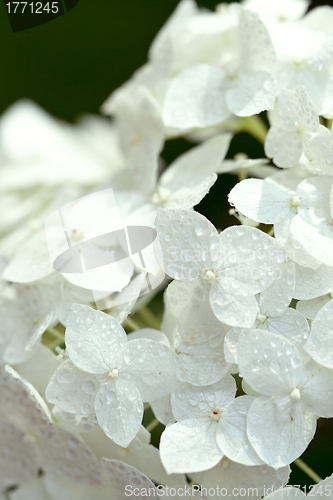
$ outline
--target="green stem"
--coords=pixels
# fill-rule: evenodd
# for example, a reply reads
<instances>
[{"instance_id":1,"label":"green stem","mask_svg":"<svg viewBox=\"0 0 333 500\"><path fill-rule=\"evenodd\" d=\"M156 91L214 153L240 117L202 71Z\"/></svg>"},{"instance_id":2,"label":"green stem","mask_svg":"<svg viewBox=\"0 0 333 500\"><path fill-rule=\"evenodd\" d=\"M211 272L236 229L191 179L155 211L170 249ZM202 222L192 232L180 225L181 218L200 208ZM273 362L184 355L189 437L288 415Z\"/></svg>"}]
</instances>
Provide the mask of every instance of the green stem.
<instances>
[{"instance_id":1,"label":"green stem","mask_svg":"<svg viewBox=\"0 0 333 500\"><path fill-rule=\"evenodd\" d=\"M63 342L64 342L64 334L57 330L57 329L50 327L45 331L51 334L55 337Z\"/></svg>"},{"instance_id":2,"label":"green stem","mask_svg":"<svg viewBox=\"0 0 333 500\"><path fill-rule=\"evenodd\" d=\"M131 329L131 331L137 331L142 329L132 318L128 317L124 320L123 325L126 329L127 328Z\"/></svg>"},{"instance_id":3,"label":"green stem","mask_svg":"<svg viewBox=\"0 0 333 500\"><path fill-rule=\"evenodd\" d=\"M149 403L145 403L144 405L144 409L145 411L149 409L150 408L150 404Z\"/></svg>"},{"instance_id":4,"label":"green stem","mask_svg":"<svg viewBox=\"0 0 333 500\"><path fill-rule=\"evenodd\" d=\"M154 314L146 307L144 307L137 313L142 320L147 324L147 326L157 330L161 329L160 328L160 323Z\"/></svg>"},{"instance_id":5,"label":"green stem","mask_svg":"<svg viewBox=\"0 0 333 500\"><path fill-rule=\"evenodd\" d=\"M146 429L149 433L150 432L156 428L160 423L155 417L146 427Z\"/></svg>"},{"instance_id":6,"label":"green stem","mask_svg":"<svg viewBox=\"0 0 333 500\"><path fill-rule=\"evenodd\" d=\"M239 168L238 173L238 179L240 183L241 181L246 179L247 177L246 169L244 167L240 167L242 168Z\"/></svg>"},{"instance_id":7,"label":"green stem","mask_svg":"<svg viewBox=\"0 0 333 500\"><path fill-rule=\"evenodd\" d=\"M294 461L294 464L298 466L301 470L311 478L314 482L319 483L322 479L319 475L302 460L299 458Z\"/></svg>"},{"instance_id":8,"label":"green stem","mask_svg":"<svg viewBox=\"0 0 333 500\"><path fill-rule=\"evenodd\" d=\"M250 117L244 117L242 120L242 131L249 133L251 135L256 139L263 145L268 131L266 124L263 121L258 115L254 115Z\"/></svg>"}]
</instances>

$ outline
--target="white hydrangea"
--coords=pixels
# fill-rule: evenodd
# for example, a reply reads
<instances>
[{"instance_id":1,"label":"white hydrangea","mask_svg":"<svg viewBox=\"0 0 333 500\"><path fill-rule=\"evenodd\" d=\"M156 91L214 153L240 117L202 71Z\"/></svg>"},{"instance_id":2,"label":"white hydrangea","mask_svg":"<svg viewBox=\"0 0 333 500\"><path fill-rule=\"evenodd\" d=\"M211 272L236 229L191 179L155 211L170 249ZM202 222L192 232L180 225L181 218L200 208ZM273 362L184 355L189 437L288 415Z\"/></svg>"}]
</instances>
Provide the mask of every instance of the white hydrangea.
<instances>
[{"instance_id":1,"label":"white hydrangea","mask_svg":"<svg viewBox=\"0 0 333 500\"><path fill-rule=\"evenodd\" d=\"M9 107L0 120L0 498L15 500L77 500L167 497L217 500L222 490L231 498L263 499L306 496L298 487L285 488L293 461L316 482L321 478L299 459L315 435L318 418L333 418L333 129L333 7L328 5L308 11L309 0L249 0L216 6L215 12L200 8L193 0L183 0L153 40L146 64L108 98L101 110L114 118L86 116L73 126L54 119L31 101L23 100ZM199 212L210 200L198 206L213 186L217 202L225 173L239 176L228 198L238 224L220 230ZM267 158L249 158L246 144L235 155L233 136L243 130L260 142ZM177 136L197 143L167 165L164 156L165 142ZM309 496L332 498L332 475L314 487ZM211 218L225 228L224 211L216 209ZM149 232L149 244L139 246ZM268 122L259 115L268 109Z\"/></svg>"}]
</instances>

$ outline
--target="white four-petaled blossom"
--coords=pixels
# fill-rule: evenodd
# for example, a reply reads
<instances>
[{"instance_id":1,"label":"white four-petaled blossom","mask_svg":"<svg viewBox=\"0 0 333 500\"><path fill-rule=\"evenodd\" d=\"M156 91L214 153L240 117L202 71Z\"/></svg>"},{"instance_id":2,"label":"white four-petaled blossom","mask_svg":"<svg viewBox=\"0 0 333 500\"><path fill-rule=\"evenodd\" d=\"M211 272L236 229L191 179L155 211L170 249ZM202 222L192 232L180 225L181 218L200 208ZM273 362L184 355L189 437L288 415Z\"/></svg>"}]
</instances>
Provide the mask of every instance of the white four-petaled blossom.
<instances>
[{"instance_id":1,"label":"white four-petaled blossom","mask_svg":"<svg viewBox=\"0 0 333 500\"><path fill-rule=\"evenodd\" d=\"M114 318L99 311L95 311L87 306L74 305L68 321L65 340L70 359L63 362L53 375L46 390L46 396L49 401L68 413L91 415L96 414L99 423L106 435L120 445L126 447L136 435L139 430L143 414L143 402L160 398L181 385L176 373L182 370L181 363L174 351L167 347L148 339L139 339L128 342L126 333Z\"/></svg>"}]
</instances>

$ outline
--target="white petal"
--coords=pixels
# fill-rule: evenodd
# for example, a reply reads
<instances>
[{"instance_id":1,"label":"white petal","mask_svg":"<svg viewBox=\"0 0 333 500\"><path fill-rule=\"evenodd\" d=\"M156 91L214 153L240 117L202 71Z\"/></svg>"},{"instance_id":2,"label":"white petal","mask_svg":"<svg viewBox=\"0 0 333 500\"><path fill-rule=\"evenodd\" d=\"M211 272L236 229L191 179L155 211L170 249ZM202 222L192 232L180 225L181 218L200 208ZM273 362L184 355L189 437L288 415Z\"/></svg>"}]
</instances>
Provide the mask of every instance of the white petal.
<instances>
[{"instance_id":1,"label":"white petal","mask_svg":"<svg viewBox=\"0 0 333 500\"><path fill-rule=\"evenodd\" d=\"M5 270L3 275L3 279L14 282L25 283L36 281L45 277L54 272L47 245L45 236L45 232L44 230L37 233L30 239L20 247L18 251Z\"/></svg>"},{"instance_id":2,"label":"white petal","mask_svg":"<svg viewBox=\"0 0 333 500\"><path fill-rule=\"evenodd\" d=\"M247 419L247 433L251 444L262 460L269 466L276 468L289 464L297 458L304 452L314 435L316 427L316 417L304 407L303 402L298 402L293 405L290 398L280 397L272 399L263 397L257 398L252 404L249 411Z\"/></svg>"},{"instance_id":3,"label":"white petal","mask_svg":"<svg viewBox=\"0 0 333 500\"><path fill-rule=\"evenodd\" d=\"M330 216L324 210L310 208L302 211L293 219L290 226L290 230L293 240L299 244L308 254L319 262L328 266L332 266L333 244L333 228L330 220Z\"/></svg>"},{"instance_id":4,"label":"white petal","mask_svg":"<svg viewBox=\"0 0 333 500\"><path fill-rule=\"evenodd\" d=\"M184 342L190 344L195 344L207 342L211 345L218 346L223 340L223 334L229 329L218 320L212 311L209 305L209 287L206 287L197 281L189 282L181 282L174 280L168 287L166 293L166 300L172 315L176 321L180 336L176 343Z\"/></svg>"},{"instance_id":5,"label":"white petal","mask_svg":"<svg viewBox=\"0 0 333 500\"><path fill-rule=\"evenodd\" d=\"M235 279L229 278L221 278L213 282L210 293L210 304L214 313L219 320L230 326L247 327L251 327L253 324L257 315L257 311L258 307L257 302L253 294L249 291L247 287Z\"/></svg>"},{"instance_id":6,"label":"white petal","mask_svg":"<svg viewBox=\"0 0 333 500\"><path fill-rule=\"evenodd\" d=\"M2 488L18 485L32 480L38 476L39 466L36 450L33 442L29 442L26 438L25 433L11 423L0 419L0 443L2 451L0 458L0 483Z\"/></svg>"},{"instance_id":7,"label":"white petal","mask_svg":"<svg viewBox=\"0 0 333 500\"><path fill-rule=\"evenodd\" d=\"M272 184L259 179L245 179L233 188L228 197L229 203L245 216L256 221L267 224L273 224L279 222L284 219L291 210L290 199L287 193Z\"/></svg>"},{"instance_id":8,"label":"white petal","mask_svg":"<svg viewBox=\"0 0 333 500\"><path fill-rule=\"evenodd\" d=\"M147 339L138 339L129 341L121 354L122 358L119 370L123 377L128 377L136 386L140 392L144 401L152 401L166 395L179 387L182 383L178 378L179 373L182 373L183 369L181 362L176 353L170 348L157 342Z\"/></svg>"},{"instance_id":9,"label":"white petal","mask_svg":"<svg viewBox=\"0 0 333 500\"><path fill-rule=\"evenodd\" d=\"M108 112L110 112L117 118L117 126L119 127L121 146L128 160L136 181L143 192L149 192L155 187L158 164L157 159L164 143L164 129L163 122L161 118L161 111L159 106L149 89L145 85L135 84L129 86L125 86L119 89L113 94L112 103L109 107Z\"/></svg>"},{"instance_id":10,"label":"white petal","mask_svg":"<svg viewBox=\"0 0 333 500\"><path fill-rule=\"evenodd\" d=\"M296 274L296 284L294 298L301 300L306 300L319 297L333 290L333 268L321 264L316 270L296 264L295 266Z\"/></svg>"},{"instance_id":11,"label":"white petal","mask_svg":"<svg viewBox=\"0 0 333 500\"><path fill-rule=\"evenodd\" d=\"M159 209L156 220L155 225L159 238L163 253L158 260L161 266L169 276L181 280L193 280L199 277L203 268L208 269L212 264L211 249L218 244L217 232L214 226L203 216L195 212L179 210L165 210Z\"/></svg>"},{"instance_id":12,"label":"white petal","mask_svg":"<svg viewBox=\"0 0 333 500\"><path fill-rule=\"evenodd\" d=\"M223 336L220 334L219 336L202 343L190 344L186 343L182 343L177 347L177 352L181 360L182 360L189 375L189 379L192 385L201 386L212 384L219 381L229 370L230 366L226 361L224 356L223 341Z\"/></svg>"},{"instance_id":13,"label":"white petal","mask_svg":"<svg viewBox=\"0 0 333 500\"><path fill-rule=\"evenodd\" d=\"M326 418L329 418L333 416L333 402L332 398L333 394L333 387L332 370L324 367L316 363L312 360L310 360L305 364L304 368L302 380L299 385L303 399L308 410L312 411L315 415Z\"/></svg>"},{"instance_id":14,"label":"white petal","mask_svg":"<svg viewBox=\"0 0 333 500\"><path fill-rule=\"evenodd\" d=\"M176 420L184 420L187 418L192 418L190 419L209 417L214 408L219 408L221 409L235 397L236 389L235 380L231 375L227 375L223 379L216 383L209 386L201 387L196 387L189 384L185 385L179 390L171 394L171 402L172 410Z\"/></svg>"},{"instance_id":15,"label":"white petal","mask_svg":"<svg viewBox=\"0 0 333 500\"><path fill-rule=\"evenodd\" d=\"M95 404L95 411L99 424L107 436L119 445L126 448L137 434L140 428L143 415L143 409L142 398L137 388L132 383L120 378L118 380L109 382L101 387L96 395Z\"/></svg>"},{"instance_id":16,"label":"white petal","mask_svg":"<svg viewBox=\"0 0 333 500\"><path fill-rule=\"evenodd\" d=\"M149 339L162 344L168 347L170 347L170 345L169 341L167 337L162 331L156 330L152 328L143 328L143 329L131 332L132 333L127 334L128 341L134 340L137 339Z\"/></svg>"},{"instance_id":17,"label":"white petal","mask_svg":"<svg viewBox=\"0 0 333 500\"><path fill-rule=\"evenodd\" d=\"M320 297L314 299L306 300L301 300L297 302L296 309L298 311L306 318L310 320L313 320L317 314L326 304L332 300L332 294L327 294Z\"/></svg>"},{"instance_id":18,"label":"white petal","mask_svg":"<svg viewBox=\"0 0 333 500\"><path fill-rule=\"evenodd\" d=\"M225 73L219 67L206 64L199 64L185 69L172 79L164 99L162 115L165 125L169 127L174 127L182 129L190 129L195 127L199 127L203 128L218 124L226 119L230 114L226 106L224 96L224 91Z\"/></svg>"},{"instance_id":19,"label":"white petal","mask_svg":"<svg viewBox=\"0 0 333 500\"><path fill-rule=\"evenodd\" d=\"M251 466L256 465L262 465L263 461L258 457L247 438L246 427L246 422L248 411L255 398L251 396L242 396L237 398L226 406L222 414L219 423L216 439L221 450L229 459L242 464Z\"/></svg>"},{"instance_id":20,"label":"white petal","mask_svg":"<svg viewBox=\"0 0 333 500\"><path fill-rule=\"evenodd\" d=\"M303 145L301 136L297 134L294 130L288 129L284 126L273 126L269 130L265 140L265 143L264 147L266 156L273 159L274 163L279 167L288 168L293 167L299 160L303 151Z\"/></svg>"},{"instance_id":21,"label":"white petal","mask_svg":"<svg viewBox=\"0 0 333 500\"><path fill-rule=\"evenodd\" d=\"M217 466L203 473L191 474L191 478L196 484L200 484L207 488L219 486L221 488L225 488L227 492L233 491L233 488L238 488L238 493L241 488L245 488L248 493L248 498L258 499L263 497L269 489L279 488L287 483L290 473L290 467L284 467L276 470L266 465L249 467L230 461L225 456ZM214 500L219 499L216 495Z\"/></svg>"},{"instance_id":22,"label":"white petal","mask_svg":"<svg viewBox=\"0 0 333 500\"><path fill-rule=\"evenodd\" d=\"M205 470L215 466L219 462L223 455L216 443L215 433L216 434L217 423L207 418L185 420L168 426L162 434L160 444L160 454L162 462L168 473L178 472L195 472Z\"/></svg>"},{"instance_id":23,"label":"white petal","mask_svg":"<svg viewBox=\"0 0 333 500\"><path fill-rule=\"evenodd\" d=\"M302 181L297 187L296 191L296 195L301 199L301 208L319 208L324 209L328 211L330 210L330 195L332 187L333 177L326 175L320 175L322 176L311 177Z\"/></svg>"},{"instance_id":24,"label":"white petal","mask_svg":"<svg viewBox=\"0 0 333 500\"><path fill-rule=\"evenodd\" d=\"M307 353L318 363L329 368L333 369L333 300L330 300L318 313L312 323L311 332L310 336L304 347Z\"/></svg>"},{"instance_id":25,"label":"white petal","mask_svg":"<svg viewBox=\"0 0 333 500\"><path fill-rule=\"evenodd\" d=\"M159 183L160 187L171 192L169 199L165 202L165 207L172 209L173 208L189 209L198 204L201 200L208 192L210 188L217 178L215 174L224 158L230 143L231 138L231 134L219 134L204 142L178 158L162 175Z\"/></svg>"},{"instance_id":26,"label":"white petal","mask_svg":"<svg viewBox=\"0 0 333 500\"><path fill-rule=\"evenodd\" d=\"M96 394L100 386L99 380L92 374L88 374L80 370L73 364L71 360L65 360L57 369L52 376L46 389L45 394L48 401L66 412L81 415L90 415L94 414L94 402Z\"/></svg>"},{"instance_id":27,"label":"white petal","mask_svg":"<svg viewBox=\"0 0 333 500\"><path fill-rule=\"evenodd\" d=\"M294 295L295 281L295 264L290 262L281 265L279 274L273 283L265 290L260 294L259 301L259 305L261 313L268 317L280 316L289 305Z\"/></svg>"},{"instance_id":28,"label":"white petal","mask_svg":"<svg viewBox=\"0 0 333 500\"><path fill-rule=\"evenodd\" d=\"M285 394L289 392L289 386L291 389L296 387L301 375L302 361L298 350L292 342L281 336L262 330L249 330L248 332L243 331L240 336L238 346L238 363L240 372L253 389L264 395Z\"/></svg>"},{"instance_id":29,"label":"white petal","mask_svg":"<svg viewBox=\"0 0 333 500\"><path fill-rule=\"evenodd\" d=\"M322 174L326 174L330 175L332 170L333 157L332 146L332 140L329 131L325 126L319 125L317 133L312 135L310 140L306 141L304 148L304 153L309 161L311 170L315 173Z\"/></svg>"},{"instance_id":30,"label":"white petal","mask_svg":"<svg viewBox=\"0 0 333 500\"><path fill-rule=\"evenodd\" d=\"M239 336L242 330L243 329L237 328L231 328L227 333L225 337L224 343L224 347L225 357L228 363L236 364L237 366L238 362L237 353Z\"/></svg>"},{"instance_id":31,"label":"white petal","mask_svg":"<svg viewBox=\"0 0 333 500\"><path fill-rule=\"evenodd\" d=\"M53 500L51 496L49 496L45 488L44 481L44 477L39 477L39 478L22 486L10 493L10 500ZM5 496L0 496L0 500L7 500Z\"/></svg>"},{"instance_id":32,"label":"white petal","mask_svg":"<svg viewBox=\"0 0 333 500\"><path fill-rule=\"evenodd\" d=\"M275 60L276 58L273 44L269 32L267 28L260 18L258 14L246 9L241 12L239 28L241 60L241 70L244 67L249 70L256 71L265 71L269 73L273 72L275 68Z\"/></svg>"},{"instance_id":33,"label":"white petal","mask_svg":"<svg viewBox=\"0 0 333 500\"><path fill-rule=\"evenodd\" d=\"M278 275L279 265L286 261L286 252L276 240L258 229L247 226L233 226L227 228L219 235L220 245L220 254L225 275L235 279L244 284L253 293L259 293L269 286Z\"/></svg>"},{"instance_id":34,"label":"white petal","mask_svg":"<svg viewBox=\"0 0 333 500\"><path fill-rule=\"evenodd\" d=\"M62 298L61 286L59 282L52 284L47 284L11 285L10 290L15 296L9 300L4 299L0 304L0 316L2 319L2 323L0 327L0 335L4 340L7 336L3 357L4 361L10 364L14 364L23 362L29 359L39 347L41 336L50 325L56 321Z\"/></svg>"},{"instance_id":35,"label":"white petal","mask_svg":"<svg viewBox=\"0 0 333 500\"><path fill-rule=\"evenodd\" d=\"M226 102L229 110L234 114L241 117L250 116L273 108L277 90L276 82L267 72L260 72L256 73L246 72L236 78L233 86L226 93Z\"/></svg>"},{"instance_id":36,"label":"white petal","mask_svg":"<svg viewBox=\"0 0 333 500\"><path fill-rule=\"evenodd\" d=\"M308 323L302 314L291 308L286 309L281 316L268 318L265 324L267 328L270 332L278 334L283 336L295 343L300 349L309 337L310 332Z\"/></svg>"},{"instance_id":37,"label":"white petal","mask_svg":"<svg viewBox=\"0 0 333 500\"><path fill-rule=\"evenodd\" d=\"M20 429L28 434L32 433L41 438L48 433L52 419L50 412L45 402L33 386L20 376L17 372L7 365L0 371L0 396L1 400L0 417L6 419L10 419L10 422L14 424ZM18 405L18 400L21 403Z\"/></svg>"},{"instance_id":38,"label":"white petal","mask_svg":"<svg viewBox=\"0 0 333 500\"><path fill-rule=\"evenodd\" d=\"M17 374L13 369L7 367L1 372L0 388L1 406L0 413L6 417L10 416L10 421L26 434L28 439L35 439L40 463L45 472L63 476L65 478L76 480L94 481L98 483L100 479L97 461L92 453L79 437L57 426L53 425L51 415L44 401L34 388ZM18 407L17 401L21 401Z\"/></svg>"},{"instance_id":39,"label":"white petal","mask_svg":"<svg viewBox=\"0 0 333 500\"><path fill-rule=\"evenodd\" d=\"M120 460L136 468L145 474L158 484L181 485L187 483L184 474L177 474L167 475L167 474L161 462L158 449L149 443L150 439L150 435L142 425L138 434L125 449L116 444L110 439L106 439L105 435L101 428L97 425L91 432L85 434L84 437L90 448L99 460L103 457L107 458Z\"/></svg>"},{"instance_id":40,"label":"white petal","mask_svg":"<svg viewBox=\"0 0 333 500\"><path fill-rule=\"evenodd\" d=\"M70 432L54 425L53 429L49 429L39 447L40 457L43 470L48 474L64 478L64 480L83 482L95 484L101 484L101 478L99 470L99 466L95 456L87 446L79 435Z\"/></svg>"},{"instance_id":41,"label":"white petal","mask_svg":"<svg viewBox=\"0 0 333 500\"><path fill-rule=\"evenodd\" d=\"M127 341L126 333L113 317L89 307L75 304L72 308L68 321L65 337L66 345L69 355L74 364L80 369L89 373L107 373L116 367L118 354L123 348Z\"/></svg>"},{"instance_id":42,"label":"white petal","mask_svg":"<svg viewBox=\"0 0 333 500\"><path fill-rule=\"evenodd\" d=\"M301 127L308 133L314 133L317 131L319 124L318 112L315 106L309 97L306 90L304 86L299 86L295 91L296 102L297 110L297 125Z\"/></svg>"},{"instance_id":43,"label":"white petal","mask_svg":"<svg viewBox=\"0 0 333 500\"><path fill-rule=\"evenodd\" d=\"M175 419L172 412L171 403L171 395L167 395L152 402L150 402L150 405L156 418L164 425L166 426L171 423L175 423Z\"/></svg>"},{"instance_id":44,"label":"white petal","mask_svg":"<svg viewBox=\"0 0 333 500\"><path fill-rule=\"evenodd\" d=\"M20 363L17 367L17 372L32 384L43 398L45 394L46 387L52 375L62 362L61 358L57 356L48 348L43 344L40 345L34 356L24 363Z\"/></svg>"},{"instance_id":45,"label":"white petal","mask_svg":"<svg viewBox=\"0 0 333 500\"><path fill-rule=\"evenodd\" d=\"M296 216L294 210L282 221L274 225L275 238L281 245L287 253L290 259L301 266L310 267L315 270L320 266L320 262L313 256L311 256L307 250L302 247L298 240L293 238L293 234L291 229L291 225Z\"/></svg>"},{"instance_id":46,"label":"white petal","mask_svg":"<svg viewBox=\"0 0 333 500\"><path fill-rule=\"evenodd\" d=\"M46 475L42 478L44 481L44 486L49 496L42 499L45 500L57 498L61 498L63 500L81 500L84 498L94 498L94 500L102 500L105 495L109 493L104 486L94 484L93 482L80 482L68 480L54 476Z\"/></svg>"},{"instance_id":47,"label":"white petal","mask_svg":"<svg viewBox=\"0 0 333 500\"><path fill-rule=\"evenodd\" d=\"M147 476L133 467L127 464L117 460L110 460L106 458L102 458L102 468L107 479L113 490L113 498L117 499L126 498L133 490L133 496L139 500L144 500L147 498L146 494L140 492L149 491L149 496L159 496L159 491L157 488ZM138 490L139 494L135 494Z\"/></svg>"}]
</instances>

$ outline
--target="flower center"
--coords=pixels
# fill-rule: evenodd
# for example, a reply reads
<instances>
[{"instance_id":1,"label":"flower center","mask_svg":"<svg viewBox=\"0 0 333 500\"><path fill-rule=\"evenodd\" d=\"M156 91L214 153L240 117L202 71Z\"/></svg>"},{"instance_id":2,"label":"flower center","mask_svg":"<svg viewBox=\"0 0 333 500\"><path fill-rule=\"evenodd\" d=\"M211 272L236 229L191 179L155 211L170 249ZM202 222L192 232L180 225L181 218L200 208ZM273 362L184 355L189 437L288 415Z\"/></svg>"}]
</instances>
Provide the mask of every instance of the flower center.
<instances>
[{"instance_id":1,"label":"flower center","mask_svg":"<svg viewBox=\"0 0 333 500\"><path fill-rule=\"evenodd\" d=\"M293 208L297 208L300 204L300 198L297 196L293 196L290 201L291 207Z\"/></svg>"},{"instance_id":2,"label":"flower center","mask_svg":"<svg viewBox=\"0 0 333 500\"><path fill-rule=\"evenodd\" d=\"M216 278L217 277L215 273L211 270L207 270L204 275L203 278L204 279L209 282L213 282Z\"/></svg>"},{"instance_id":3,"label":"flower center","mask_svg":"<svg viewBox=\"0 0 333 500\"><path fill-rule=\"evenodd\" d=\"M301 399L301 393L300 391L297 387L295 388L291 391L290 395L293 400L298 401Z\"/></svg>"},{"instance_id":4,"label":"flower center","mask_svg":"<svg viewBox=\"0 0 333 500\"><path fill-rule=\"evenodd\" d=\"M221 416L221 409L215 407L210 414L210 418L215 421L219 421Z\"/></svg>"},{"instance_id":5,"label":"flower center","mask_svg":"<svg viewBox=\"0 0 333 500\"><path fill-rule=\"evenodd\" d=\"M264 315L260 313L256 316L258 317L256 318L259 323L264 324L265 320L266 322L267 316Z\"/></svg>"},{"instance_id":6,"label":"flower center","mask_svg":"<svg viewBox=\"0 0 333 500\"><path fill-rule=\"evenodd\" d=\"M118 379L118 375L119 375L118 369L114 368L116 369L112 369L108 374L108 377L112 379Z\"/></svg>"},{"instance_id":7,"label":"flower center","mask_svg":"<svg viewBox=\"0 0 333 500\"><path fill-rule=\"evenodd\" d=\"M297 68L298 68L302 67L303 63L303 60L299 58L294 58L293 63L293 65Z\"/></svg>"}]
</instances>

